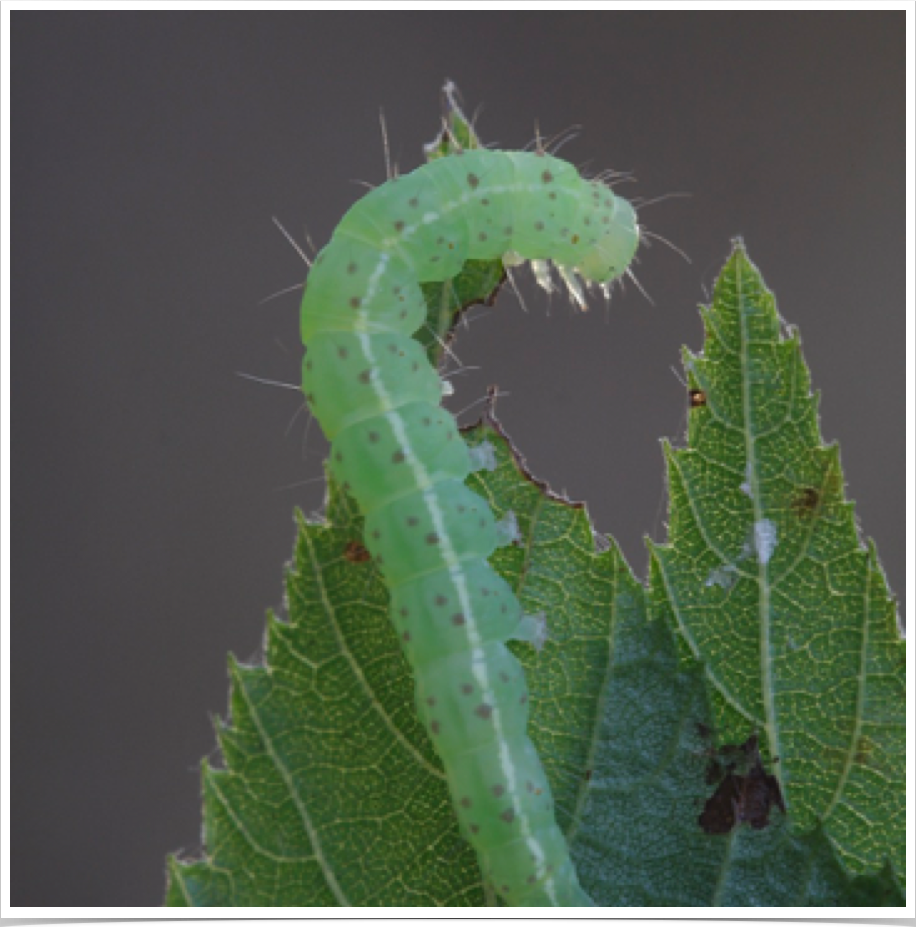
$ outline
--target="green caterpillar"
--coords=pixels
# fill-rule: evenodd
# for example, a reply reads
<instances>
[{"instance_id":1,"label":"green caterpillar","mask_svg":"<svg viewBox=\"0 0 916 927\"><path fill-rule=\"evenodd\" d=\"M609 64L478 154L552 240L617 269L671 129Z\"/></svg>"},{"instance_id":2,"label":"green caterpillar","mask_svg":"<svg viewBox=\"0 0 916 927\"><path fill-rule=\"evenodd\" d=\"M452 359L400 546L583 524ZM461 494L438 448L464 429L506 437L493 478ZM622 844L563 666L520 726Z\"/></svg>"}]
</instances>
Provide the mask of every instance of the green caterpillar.
<instances>
[{"instance_id":1,"label":"green caterpillar","mask_svg":"<svg viewBox=\"0 0 916 927\"><path fill-rule=\"evenodd\" d=\"M487 558L512 536L512 522L497 523L485 500L463 485L470 472L493 463L467 449L450 414L440 406L444 387L414 335L427 317L419 284L456 277L467 259L552 260L569 280L575 271L588 283L607 284L626 270L640 241L634 208L599 182L583 179L572 165L545 154L475 150L438 160L374 189L348 211L310 272L302 304L300 329L306 346L302 390L331 444L331 473L356 500L365 516L365 541L389 588L391 617L415 676L417 710L443 762L461 830L477 851L484 875L511 906L592 906L579 884L564 837L556 823L549 783L527 732L528 698L523 669L504 644L511 639L535 640L539 631L508 586L488 565Z\"/></svg>"}]
</instances>

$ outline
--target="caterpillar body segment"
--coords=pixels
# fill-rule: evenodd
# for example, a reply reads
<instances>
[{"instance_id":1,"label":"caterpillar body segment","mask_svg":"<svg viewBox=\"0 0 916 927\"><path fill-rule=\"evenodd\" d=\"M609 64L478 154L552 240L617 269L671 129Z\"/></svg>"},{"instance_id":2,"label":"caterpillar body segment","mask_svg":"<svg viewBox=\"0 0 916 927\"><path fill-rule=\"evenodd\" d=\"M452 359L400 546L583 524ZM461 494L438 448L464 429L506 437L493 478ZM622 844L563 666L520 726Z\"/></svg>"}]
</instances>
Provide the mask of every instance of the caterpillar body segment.
<instances>
[{"instance_id":1,"label":"caterpillar body segment","mask_svg":"<svg viewBox=\"0 0 916 927\"><path fill-rule=\"evenodd\" d=\"M626 271L640 236L632 207L600 183L587 181L568 163L540 154L478 150L437 160L370 192L347 213L310 272L302 304L301 327L306 350L302 389L331 444L330 470L365 514L365 541L389 588L391 618L414 674L417 710L443 762L462 833L477 850L483 872L506 903L515 906L590 906L594 904L579 885L565 838L556 823L550 787L527 730L528 694L522 667L504 644L511 639L535 639L512 590L491 568L486 560L506 537L506 527L496 523L486 501L463 485L471 471L487 464L487 458L467 452L453 417L440 406L443 385L414 335L427 316L419 284L456 277L467 259L495 259L508 253L525 260L552 260L567 276L577 273L589 283L607 284Z\"/></svg>"}]
</instances>

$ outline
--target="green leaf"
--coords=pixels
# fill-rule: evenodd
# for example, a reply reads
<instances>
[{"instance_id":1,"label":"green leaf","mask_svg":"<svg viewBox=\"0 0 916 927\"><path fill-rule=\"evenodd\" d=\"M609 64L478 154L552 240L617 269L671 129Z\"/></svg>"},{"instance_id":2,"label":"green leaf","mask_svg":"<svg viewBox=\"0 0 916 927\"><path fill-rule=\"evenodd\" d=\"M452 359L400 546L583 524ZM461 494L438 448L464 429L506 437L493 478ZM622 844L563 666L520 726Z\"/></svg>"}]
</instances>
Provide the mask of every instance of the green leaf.
<instances>
[{"instance_id":1,"label":"green leaf","mask_svg":"<svg viewBox=\"0 0 916 927\"><path fill-rule=\"evenodd\" d=\"M478 906L496 903L485 895L473 851L459 836L439 763L414 712L411 677L386 613L387 595L379 574L361 546L362 522L352 503L332 485L325 524L301 524L295 564L287 579L289 622L270 617L264 668L232 665L232 723L218 732L227 769L204 768L205 860L188 864L170 863L169 905L218 906ZM581 732L596 729L608 669L615 602L632 595L632 580L615 548L598 554L584 509L550 497L526 475L492 420L466 436L471 443L489 439L498 453L498 470L471 479L471 485L490 500L498 516L510 507L519 520L521 542L494 557L499 571L513 584L527 610L549 613L551 638L539 654L519 643L515 649L525 665L533 704L532 734L551 777L561 823L567 828L581 815L593 742Z\"/></svg>"},{"instance_id":2,"label":"green leaf","mask_svg":"<svg viewBox=\"0 0 916 927\"><path fill-rule=\"evenodd\" d=\"M632 595L629 607L617 608L613 632L613 655L605 697L606 706L593 753L593 770L580 821L569 834L581 882L602 906L726 906L879 906L904 904L898 888L885 876L851 880L821 830L799 836L792 833L788 819L774 811L769 827L759 831L743 825L726 835L707 835L699 825L699 814L716 788L705 781L713 751L705 730L713 723L702 666L678 654L665 597L646 603L630 577L624 583ZM657 588L659 576L654 573L651 586Z\"/></svg>"},{"instance_id":3,"label":"green leaf","mask_svg":"<svg viewBox=\"0 0 916 927\"><path fill-rule=\"evenodd\" d=\"M472 121L464 114L458 88L450 81L446 81L441 93L442 113L442 129L431 142L424 145L424 153L428 161L452 155L464 150L480 148L481 144Z\"/></svg>"},{"instance_id":4,"label":"green leaf","mask_svg":"<svg viewBox=\"0 0 916 927\"><path fill-rule=\"evenodd\" d=\"M362 523L352 504L332 485L325 524L301 523L295 563L287 578L289 623L270 619L264 668L233 668L232 723L219 731L227 769L203 769L207 859L190 863L170 862L169 906L484 906L498 903L485 893L473 854L459 836L437 761L413 711L410 675L387 617L385 588L360 542ZM900 904L892 879L850 881L822 834L793 838L779 819L764 833L742 828L729 837L708 837L698 825L698 815L711 790L704 779L710 751L699 726L712 724L701 666L679 656L662 598L653 608L614 544L599 553L584 509L553 496L532 478L490 414L464 437L472 445L488 440L497 452L498 468L472 477L472 486L488 498L498 516L511 508L520 520L521 544L497 552L494 564L518 591L527 610L549 614L551 638L540 653L516 643L532 691L531 733L550 776L560 819L586 887L602 906Z\"/></svg>"},{"instance_id":5,"label":"green leaf","mask_svg":"<svg viewBox=\"0 0 916 927\"><path fill-rule=\"evenodd\" d=\"M691 387L701 393L691 413L688 447L666 450L670 496L669 545L653 548L653 596L667 605L685 651L704 663L717 727L723 740L740 743L756 730L781 782L794 832L822 829L853 874L877 873L889 861L902 881L905 869L905 649L898 632L895 610L873 547L860 541L852 505L845 500L837 446L823 447L809 375L802 359L798 334L783 328L772 297L739 242L717 283L713 305L703 310L707 339L703 357L685 356Z\"/></svg>"}]
</instances>

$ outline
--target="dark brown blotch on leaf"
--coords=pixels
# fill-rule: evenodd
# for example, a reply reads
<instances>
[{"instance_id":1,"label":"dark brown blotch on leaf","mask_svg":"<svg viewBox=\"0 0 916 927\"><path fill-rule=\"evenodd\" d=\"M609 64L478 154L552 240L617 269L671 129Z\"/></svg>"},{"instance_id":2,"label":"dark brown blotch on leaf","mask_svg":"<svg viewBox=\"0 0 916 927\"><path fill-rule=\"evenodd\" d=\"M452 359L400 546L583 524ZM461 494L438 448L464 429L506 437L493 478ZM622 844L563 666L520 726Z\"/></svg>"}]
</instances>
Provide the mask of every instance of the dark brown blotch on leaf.
<instances>
[{"instance_id":1,"label":"dark brown blotch on leaf","mask_svg":"<svg viewBox=\"0 0 916 927\"><path fill-rule=\"evenodd\" d=\"M778 778L764 770L758 747L758 738L755 733L740 745L726 745L719 749L707 769L707 782L715 766L717 778L722 777L717 789L707 801L698 821L704 832L713 835L729 834L740 823L746 823L756 830L765 829L770 823L770 814L773 807L778 807L784 814L786 810Z\"/></svg>"}]
</instances>

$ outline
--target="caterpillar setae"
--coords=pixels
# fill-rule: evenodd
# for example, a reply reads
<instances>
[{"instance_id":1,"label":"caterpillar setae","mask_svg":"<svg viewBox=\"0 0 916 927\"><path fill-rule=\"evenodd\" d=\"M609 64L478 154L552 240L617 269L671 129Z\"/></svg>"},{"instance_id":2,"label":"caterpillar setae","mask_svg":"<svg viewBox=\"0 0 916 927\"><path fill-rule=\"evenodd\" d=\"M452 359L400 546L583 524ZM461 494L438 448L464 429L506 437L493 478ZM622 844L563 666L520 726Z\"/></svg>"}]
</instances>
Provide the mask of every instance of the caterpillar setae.
<instances>
[{"instance_id":1,"label":"caterpillar setae","mask_svg":"<svg viewBox=\"0 0 916 927\"><path fill-rule=\"evenodd\" d=\"M371 191L347 212L309 273L301 309L301 328L304 345L303 391L331 446L330 472L356 501L365 517L365 544L381 570L390 594L390 615L414 675L417 709L443 763L461 832L477 851L484 876L511 906L589 906L594 904L580 886L564 836L556 823L549 784L527 731L528 695L522 667L505 645L509 639L536 640L537 622L525 617L511 588L490 568L487 558L513 535L511 522L497 523L485 500L464 486L470 472L492 464L485 454L469 452L450 413L440 406L444 387L419 342L411 337L424 323L427 311L419 284L455 277L467 259L552 260L567 279L575 272L588 283L607 284L626 270L640 241L634 208L601 182L585 180L571 164L541 153L470 150L426 164Z\"/></svg>"}]
</instances>

